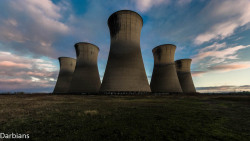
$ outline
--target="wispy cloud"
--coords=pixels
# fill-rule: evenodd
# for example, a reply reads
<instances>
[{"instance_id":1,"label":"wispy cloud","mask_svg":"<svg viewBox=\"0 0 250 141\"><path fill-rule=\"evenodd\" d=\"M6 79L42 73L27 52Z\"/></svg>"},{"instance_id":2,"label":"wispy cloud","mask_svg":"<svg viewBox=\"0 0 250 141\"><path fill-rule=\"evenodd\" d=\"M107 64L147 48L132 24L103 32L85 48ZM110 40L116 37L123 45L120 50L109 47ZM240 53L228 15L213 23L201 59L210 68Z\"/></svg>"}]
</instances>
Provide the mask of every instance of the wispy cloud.
<instances>
[{"instance_id":1,"label":"wispy cloud","mask_svg":"<svg viewBox=\"0 0 250 141\"><path fill-rule=\"evenodd\" d=\"M209 67L208 66L208 70L213 71L226 72L236 70L246 69L250 68L250 61L238 61L240 62L236 62L227 64L222 64Z\"/></svg>"},{"instance_id":2,"label":"wispy cloud","mask_svg":"<svg viewBox=\"0 0 250 141\"><path fill-rule=\"evenodd\" d=\"M232 71L237 70L249 69L250 67L250 61L238 61L240 62L227 63L215 65L207 67L205 71L192 71L192 76L195 77L199 77L207 73L215 72L220 73L228 72Z\"/></svg>"},{"instance_id":3,"label":"wispy cloud","mask_svg":"<svg viewBox=\"0 0 250 141\"><path fill-rule=\"evenodd\" d=\"M250 45L240 45L232 47L227 47L226 43L213 43L215 44L206 47L200 50L198 54L192 57L193 58L193 62L196 63L204 59L209 58L209 61L207 61L207 64L217 64L222 62L228 59L231 60L238 59L237 56L238 56L237 53L239 50L244 49L250 47Z\"/></svg>"},{"instance_id":4,"label":"wispy cloud","mask_svg":"<svg viewBox=\"0 0 250 141\"><path fill-rule=\"evenodd\" d=\"M205 8L203 12L205 14L202 16L206 16L208 20L209 19L216 20L215 24L203 33L200 34L195 38L194 43L199 45L214 39L220 39L220 40L232 35L235 31L236 29L245 25L249 23L250 21L250 1L248 0L221 0L219 1L210 1L210 2Z\"/></svg>"},{"instance_id":5,"label":"wispy cloud","mask_svg":"<svg viewBox=\"0 0 250 141\"><path fill-rule=\"evenodd\" d=\"M193 1L191 0L173 0L175 1L171 0L135 0L136 6L137 9L141 12L146 12L150 10L151 8L163 5L168 5L172 3L174 3L179 6L183 6L188 4Z\"/></svg>"},{"instance_id":6,"label":"wispy cloud","mask_svg":"<svg viewBox=\"0 0 250 141\"><path fill-rule=\"evenodd\" d=\"M224 86L217 86L201 87L196 87L196 89L198 92L205 93L216 93L231 92L237 92L250 91L250 85L234 86L226 85Z\"/></svg>"},{"instance_id":7,"label":"wispy cloud","mask_svg":"<svg viewBox=\"0 0 250 141\"><path fill-rule=\"evenodd\" d=\"M192 71L191 73L193 77L196 77L201 76L208 71Z\"/></svg>"},{"instance_id":8,"label":"wispy cloud","mask_svg":"<svg viewBox=\"0 0 250 141\"><path fill-rule=\"evenodd\" d=\"M218 43L216 42L213 44L205 47L199 50L199 53L192 57L193 59L193 63L197 65L198 70L193 72L192 73L194 77L198 77L206 73L215 72L229 72L229 71L246 69L250 68L250 62L248 61L240 61L240 58L238 58L238 51L244 49L249 48L250 46L250 45L244 45L228 46L225 42L223 43Z\"/></svg>"},{"instance_id":9,"label":"wispy cloud","mask_svg":"<svg viewBox=\"0 0 250 141\"><path fill-rule=\"evenodd\" d=\"M199 52L213 51L218 51L216 50L222 49L226 47L226 43L225 42L223 43L218 43L216 42L211 45L205 47L201 49L200 50Z\"/></svg>"},{"instance_id":10,"label":"wispy cloud","mask_svg":"<svg viewBox=\"0 0 250 141\"><path fill-rule=\"evenodd\" d=\"M146 12L146 11L150 10L151 7L157 6L163 4L169 4L170 2L170 0L136 0L135 3L136 1L136 6L138 10L142 12Z\"/></svg>"}]
</instances>

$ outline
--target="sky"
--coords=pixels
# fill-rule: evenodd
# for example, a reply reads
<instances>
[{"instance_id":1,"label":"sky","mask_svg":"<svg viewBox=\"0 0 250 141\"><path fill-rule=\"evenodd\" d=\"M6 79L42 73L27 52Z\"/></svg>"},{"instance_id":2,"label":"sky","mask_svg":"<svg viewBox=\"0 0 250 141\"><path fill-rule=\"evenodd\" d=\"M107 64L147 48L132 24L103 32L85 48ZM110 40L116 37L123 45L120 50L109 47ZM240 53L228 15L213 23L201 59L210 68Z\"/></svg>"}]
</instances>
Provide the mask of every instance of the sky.
<instances>
[{"instance_id":1,"label":"sky","mask_svg":"<svg viewBox=\"0 0 250 141\"><path fill-rule=\"evenodd\" d=\"M104 74L109 52L110 44L110 36L107 21L110 15L119 10L132 10L138 13L142 16L144 22L141 34L141 48L144 64L149 82L151 78L154 63L152 49L157 46L163 44L175 44L177 47L175 54L175 60L186 58L192 58L191 70L195 86L198 92L235 92L250 91L250 0L139 0L125 0L121 1L113 0L74 0L0 0L0 92L52 92L56 82L59 71L59 66L58 57L64 56L76 58L74 44L78 42L89 42L97 45L100 49L98 60L98 66L101 80Z\"/></svg>"}]
</instances>

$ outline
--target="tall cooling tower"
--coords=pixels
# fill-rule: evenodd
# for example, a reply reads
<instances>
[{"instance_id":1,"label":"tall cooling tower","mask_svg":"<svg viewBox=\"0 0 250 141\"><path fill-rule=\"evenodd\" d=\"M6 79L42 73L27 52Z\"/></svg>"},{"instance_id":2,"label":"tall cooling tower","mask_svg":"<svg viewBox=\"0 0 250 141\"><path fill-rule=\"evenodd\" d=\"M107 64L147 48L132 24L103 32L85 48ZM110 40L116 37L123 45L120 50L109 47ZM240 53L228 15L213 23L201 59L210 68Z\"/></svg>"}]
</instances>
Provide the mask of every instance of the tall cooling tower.
<instances>
[{"instance_id":1,"label":"tall cooling tower","mask_svg":"<svg viewBox=\"0 0 250 141\"><path fill-rule=\"evenodd\" d=\"M182 91L178 78L176 71L175 65L174 58L176 47L175 45L169 44L165 44L156 47L152 50L154 58L154 67L150 85L152 92L160 92L165 93L163 92L170 93L181 93Z\"/></svg>"},{"instance_id":2,"label":"tall cooling tower","mask_svg":"<svg viewBox=\"0 0 250 141\"><path fill-rule=\"evenodd\" d=\"M69 89L71 80L72 80L72 78L75 68L76 63L76 59L71 58L67 57L60 57L58 58L60 65L60 69L57 81L55 86L53 94L54 93L67 93Z\"/></svg>"},{"instance_id":3,"label":"tall cooling tower","mask_svg":"<svg viewBox=\"0 0 250 141\"><path fill-rule=\"evenodd\" d=\"M75 46L77 58L76 66L69 91L71 93L96 93L99 91L101 83L100 80L98 68L97 64L97 60L99 51L99 48L96 46L92 44L84 42L79 42L81 43L76 43Z\"/></svg>"},{"instance_id":4,"label":"tall cooling tower","mask_svg":"<svg viewBox=\"0 0 250 141\"><path fill-rule=\"evenodd\" d=\"M140 44L140 36L143 23L142 17L137 13L132 11L126 10L122 10L114 13L109 17L108 21L108 25L110 30L111 42L109 56L106 68L101 87L100 91L103 93L111 93L115 92L122 93L142 93L151 91L148 82L145 70L141 53Z\"/></svg>"},{"instance_id":5,"label":"tall cooling tower","mask_svg":"<svg viewBox=\"0 0 250 141\"><path fill-rule=\"evenodd\" d=\"M175 61L176 67L177 72L178 76L182 89L184 93L196 93L196 92L193 82L190 70L191 63L192 59L183 59Z\"/></svg>"}]
</instances>

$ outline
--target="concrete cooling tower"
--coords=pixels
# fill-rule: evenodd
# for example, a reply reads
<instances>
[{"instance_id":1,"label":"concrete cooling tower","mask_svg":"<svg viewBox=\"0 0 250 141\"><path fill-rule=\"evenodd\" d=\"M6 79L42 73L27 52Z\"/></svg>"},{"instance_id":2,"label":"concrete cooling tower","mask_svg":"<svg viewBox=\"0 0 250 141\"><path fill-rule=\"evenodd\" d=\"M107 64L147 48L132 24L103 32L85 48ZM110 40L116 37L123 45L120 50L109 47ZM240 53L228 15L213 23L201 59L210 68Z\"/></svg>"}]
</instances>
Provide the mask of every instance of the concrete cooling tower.
<instances>
[{"instance_id":1,"label":"concrete cooling tower","mask_svg":"<svg viewBox=\"0 0 250 141\"><path fill-rule=\"evenodd\" d=\"M76 66L69 91L71 93L96 93L99 91L101 83L100 80L98 68L97 64L97 60L99 51L99 48L96 46L92 44L84 42L79 42L81 43L76 43L75 46L77 58Z\"/></svg>"},{"instance_id":2,"label":"concrete cooling tower","mask_svg":"<svg viewBox=\"0 0 250 141\"><path fill-rule=\"evenodd\" d=\"M176 47L175 45L169 44L165 44L156 47L152 50L154 58L154 67L150 85L152 92L169 93L181 93L182 91L178 78L176 71L175 65L174 58Z\"/></svg>"},{"instance_id":3,"label":"concrete cooling tower","mask_svg":"<svg viewBox=\"0 0 250 141\"><path fill-rule=\"evenodd\" d=\"M184 93L196 93L196 92L193 82L190 70L191 63L192 59L183 59L175 61L177 73L178 75L179 81L181 85L182 89Z\"/></svg>"},{"instance_id":4,"label":"concrete cooling tower","mask_svg":"<svg viewBox=\"0 0 250 141\"><path fill-rule=\"evenodd\" d=\"M53 94L54 93L67 93L69 89L71 80L72 80L72 78L75 68L76 63L76 59L71 58L67 57L59 57L60 69L57 81L55 86Z\"/></svg>"},{"instance_id":5,"label":"concrete cooling tower","mask_svg":"<svg viewBox=\"0 0 250 141\"><path fill-rule=\"evenodd\" d=\"M126 10L122 10L114 13L109 17L108 21L108 25L110 30L111 42L109 56L106 68L101 87L100 91L103 93L142 93L151 91L148 82L145 70L141 53L140 44L140 36L143 23L142 17L137 13L132 11Z\"/></svg>"}]
</instances>

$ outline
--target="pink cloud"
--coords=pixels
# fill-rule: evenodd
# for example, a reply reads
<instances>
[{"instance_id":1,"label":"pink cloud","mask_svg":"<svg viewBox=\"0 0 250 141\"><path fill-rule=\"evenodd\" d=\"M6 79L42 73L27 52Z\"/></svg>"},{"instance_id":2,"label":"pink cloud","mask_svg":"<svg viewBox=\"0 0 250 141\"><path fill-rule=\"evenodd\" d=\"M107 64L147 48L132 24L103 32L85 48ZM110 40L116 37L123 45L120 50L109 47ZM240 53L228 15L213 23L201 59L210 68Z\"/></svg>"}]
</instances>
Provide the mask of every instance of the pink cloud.
<instances>
[{"instance_id":1,"label":"pink cloud","mask_svg":"<svg viewBox=\"0 0 250 141\"><path fill-rule=\"evenodd\" d=\"M40 72L33 72L29 71L31 72L27 72L27 75L36 76L45 76L45 74Z\"/></svg>"},{"instance_id":2,"label":"pink cloud","mask_svg":"<svg viewBox=\"0 0 250 141\"><path fill-rule=\"evenodd\" d=\"M250 61L244 61L246 62L240 61L242 62L238 62L229 64L223 64L210 67L208 69L212 71L219 71L224 72L236 70L246 69L250 68Z\"/></svg>"},{"instance_id":3,"label":"pink cloud","mask_svg":"<svg viewBox=\"0 0 250 141\"><path fill-rule=\"evenodd\" d=\"M221 64L213 66L207 67L207 70L205 71L192 71L192 76L195 77L199 77L203 75L204 74L212 72L219 72L221 73L233 71L235 70L250 69L250 61L241 61L239 62L229 63L225 64Z\"/></svg>"},{"instance_id":4,"label":"pink cloud","mask_svg":"<svg viewBox=\"0 0 250 141\"><path fill-rule=\"evenodd\" d=\"M1 79L0 82L0 90L5 91L11 91L21 89L27 89L31 88L29 89L36 88L43 88L52 87L55 85L53 84L48 83L45 81L36 81L38 82L34 81L25 79L17 78L13 78L15 79Z\"/></svg>"},{"instance_id":5,"label":"pink cloud","mask_svg":"<svg viewBox=\"0 0 250 141\"><path fill-rule=\"evenodd\" d=\"M0 62L0 91L16 91L25 89L29 90L30 89L51 88L55 85L55 80L57 76L58 72L57 68L51 61L42 59L35 59L16 55L9 52L1 52L0 50L0 60L4 60Z\"/></svg>"},{"instance_id":6,"label":"pink cloud","mask_svg":"<svg viewBox=\"0 0 250 141\"><path fill-rule=\"evenodd\" d=\"M202 87L198 87L196 88L198 92L205 93L216 93L231 92L237 92L250 91L250 85L235 86L231 85L227 85L223 86L216 86Z\"/></svg>"},{"instance_id":7,"label":"pink cloud","mask_svg":"<svg viewBox=\"0 0 250 141\"><path fill-rule=\"evenodd\" d=\"M191 73L193 77L197 77L201 76L205 73L207 72L205 71L192 71Z\"/></svg>"},{"instance_id":8,"label":"pink cloud","mask_svg":"<svg viewBox=\"0 0 250 141\"><path fill-rule=\"evenodd\" d=\"M15 63L16 62L7 61L4 61L0 62L0 64L1 67L6 67L19 68L29 68L32 66L29 64Z\"/></svg>"},{"instance_id":9,"label":"pink cloud","mask_svg":"<svg viewBox=\"0 0 250 141\"><path fill-rule=\"evenodd\" d=\"M1 78L0 83L19 83L28 82L28 80L17 78L13 78L15 79L2 79Z\"/></svg>"}]
</instances>

